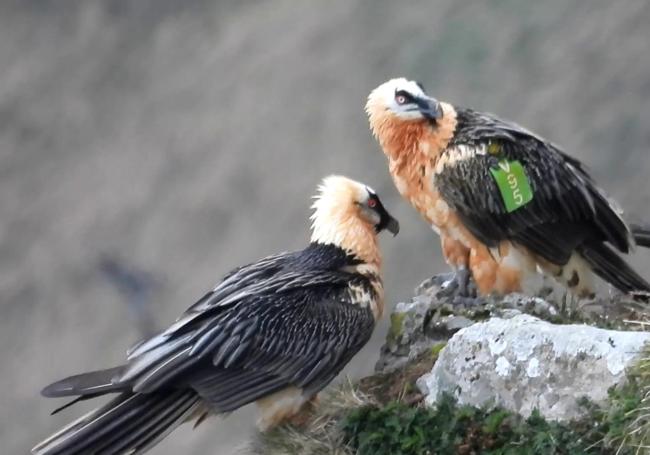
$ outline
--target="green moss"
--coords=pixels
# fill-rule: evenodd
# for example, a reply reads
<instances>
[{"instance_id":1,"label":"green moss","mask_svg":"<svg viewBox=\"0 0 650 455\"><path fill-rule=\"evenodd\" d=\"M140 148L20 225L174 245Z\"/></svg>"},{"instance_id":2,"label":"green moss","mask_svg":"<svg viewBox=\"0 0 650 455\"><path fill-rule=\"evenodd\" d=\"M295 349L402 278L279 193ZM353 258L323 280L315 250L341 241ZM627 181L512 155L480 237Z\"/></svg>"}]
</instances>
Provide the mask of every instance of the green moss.
<instances>
[{"instance_id":1,"label":"green moss","mask_svg":"<svg viewBox=\"0 0 650 455\"><path fill-rule=\"evenodd\" d=\"M473 309L471 310L467 310L461 313L465 316L477 322L485 321L491 318L493 313L488 309Z\"/></svg>"},{"instance_id":2,"label":"green moss","mask_svg":"<svg viewBox=\"0 0 650 455\"><path fill-rule=\"evenodd\" d=\"M401 335L403 331L403 323L407 313L391 313L390 318L390 326L387 338L388 342L396 342Z\"/></svg>"},{"instance_id":3,"label":"green moss","mask_svg":"<svg viewBox=\"0 0 650 455\"><path fill-rule=\"evenodd\" d=\"M627 455L648 453L650 420L644 399L650 383L650 349L645 352L642 360L629 374L628 385L610 391L608 401L602 407L584 399L577 400L584 411L584 418L566 423L549 422L535 411L528 419L501 408L485 409L458 405L451 396L444 396L435 409L420 406L422 396L414 385L417 378L431 369L435 360L428 349L415 359L396 371L367 377L356 384L346 383L327 392L304 426L296 427L285 425L270 432L262 433L251 453L262 455L285 455L292 454L315 455L335 454L339 455L366 454L389 455L451 454L520 455L552 454L567 455Z\"/></svg>"},{"instance_id":4,"label":"green moss","mask_svg":"<svg viewBox=\"0 0 650 455\"><path fill-rule=\"evenodd\" d=\"M442 317L446 316L455 315L454 311L453 311L450 309L445 307L441 307L438 311L439 316L443 316Z\"/></svg>"},{"instance_id":5,"label":"green moss","mask_svg":"<svg viewBox=\"0 0 650 455\"><path fill-rule=\"evenodd\" d=\"M493 435L497 433L504 422L510 415L509 411L503 410L499 410L492 413L485 418L485 423L483 427L483 432L487 434Z\"/></svg>"},{"instance_id":6,"label":"green moss","mask_svg":"<svg viewBox=\"0 0 650 455\"><path fill-rule=\"evenodd\" d=\"M613 404L606 411L606 418L610 425L609 432L612 436L612 440L620 441L623 445L637 449L637 453L650 453L650 415L649 411L650 393L650 345L646 343L639 360L628 373L628 386L611 392L609 397Z\"/></svg>"},{"instance_id":7,"label":"green moss","mask_svg":"<svg viewBox=\"0 0 650 455\"><path fill-rule=\"evenodd\" d=\"M446 343L438 343L433 345L430 349L430 351L432 358L437 358L442 349L446 346Z\"/></svg>"},{"instance_id":8,"label":"green moss","mask_svg":"<svg viewBox=\"0 0 650 455\"><path fill-rule=\"evenodd\" d=\"M343 424L344 439L358 455L457 454L513 455L582 454L634 454L635 450L622 445L630 423L635 418L630 411L637 408L641 400L637 383L632 383L625 387L611 392L608 406L601 407L584 400L579 401L585 410L585 418L567 423L549 422L535 410L528 419L498 407L490 410L467 406L458 406L450 395L443 396L435 408L412 407L402 403L393 402L383 406L368 406L357 409L347 415Z\"/></svg>"}]
</instances>

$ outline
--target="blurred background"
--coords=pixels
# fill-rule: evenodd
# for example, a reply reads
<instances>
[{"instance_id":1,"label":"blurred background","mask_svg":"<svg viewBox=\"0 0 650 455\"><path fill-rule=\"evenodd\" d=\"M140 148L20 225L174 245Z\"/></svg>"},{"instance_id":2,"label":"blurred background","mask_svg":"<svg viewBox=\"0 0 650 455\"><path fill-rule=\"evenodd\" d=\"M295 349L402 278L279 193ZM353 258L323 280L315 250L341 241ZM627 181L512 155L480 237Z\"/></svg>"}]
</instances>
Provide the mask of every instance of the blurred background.
<instances>
[{"instance_id":1,"label":"blurred background","mask_svg":"<svg viewBox=\"0 0 650 455\"><path fill-rule=\"evenodd\" d=\"M302 2L288 0L248 1L86 1L4 0L0 2L0 378L0 439L3 453L25 453L33 444L89 407L81 405L50 418L49 412L62 402L38 397L40 387L67 374L122 363L125 349L144 333L169 323L232 267L278 251L301 248L307 243L310 198L319 180L328 173L343 173L374 186L403 227L398 238L383 238L388 305L409 298L414 285L444 269L436 236L399 197L390 180L383 154L369 133L363 108L368 91L388 78L403 76L420 80L434 97L511 118L553 141L589 165L597 179L620 202L632 219L649 218L650 124L650 5L647 1L507 0L350 1ZM247 440L253 431L253 413L247 409L221 421L214 419L195 430L180 428L151 453L156 454L227 454ZM354 377L371 372L386 330L385 323L345 372ZM633 262L649 278L650 257L636 257Z\"/></svg>"}]
</instances>

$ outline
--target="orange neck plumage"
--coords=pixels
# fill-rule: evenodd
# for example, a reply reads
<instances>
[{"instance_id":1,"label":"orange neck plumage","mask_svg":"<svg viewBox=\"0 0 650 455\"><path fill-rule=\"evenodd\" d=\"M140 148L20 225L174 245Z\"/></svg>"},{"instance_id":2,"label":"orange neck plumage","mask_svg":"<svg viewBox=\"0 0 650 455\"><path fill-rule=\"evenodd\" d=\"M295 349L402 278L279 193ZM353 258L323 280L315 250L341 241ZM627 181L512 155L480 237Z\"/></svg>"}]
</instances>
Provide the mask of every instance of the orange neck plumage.
<instances>
[{"instance_id":1,"label":"orange neck plumage","mask_svg":"<svg viewBox=\"0 0 650 455\"><path fill-rule=\"evenodd\" d=\"M440 103L443 110L443 117L439 119L434 129L426 120L403 120L378 106L369 106L368 111L371 129L390 161L392 171L400 174L408 170L416 170L423 165L427 167L435 165L440 155L444 150L453 136L457 123L456 112L452 106L446 103Z\"/></svg>"},{"instance_id":2,"label":"orange neck plumage","mask_svg":"<svg viewBox=\"0 0 650 455\"><path fill-rule=\"evenodd\" d=\"M369 106L368 111L372 131L389 160L389 169L398 191L416 208L429 223L439 227L446 223L446 218L441 216L432 208L437 206L439 196L433 186L435 170L437 163L453 136L457 124L456 113L452 105L441 103L443 117L438 120L436 127L432 127L426 120L404 120L380 108Z\"/></svg>"}]
</instances>

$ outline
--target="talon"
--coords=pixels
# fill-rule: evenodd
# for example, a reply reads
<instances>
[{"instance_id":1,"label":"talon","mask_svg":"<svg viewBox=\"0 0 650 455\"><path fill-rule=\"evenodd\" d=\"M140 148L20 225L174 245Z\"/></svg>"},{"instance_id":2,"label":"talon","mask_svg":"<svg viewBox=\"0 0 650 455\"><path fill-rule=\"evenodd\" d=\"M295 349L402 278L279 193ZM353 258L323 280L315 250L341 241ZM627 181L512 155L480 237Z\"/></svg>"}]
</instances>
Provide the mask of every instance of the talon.
<instances>
[{"instance_id":1,"label":"talon","mask_svg":"<svg viewBox=\"0 0 650 455\"><path fill-rule=\"evenodd\" d=\"M457 280L458 284L458 296L463 297L469 297L469 285L471 274L467 268L461 267L456 273Z\"/></svg>"},{"instance_id":2,"label":"talon","mask_svg":"<svg viewBox=\"0 0 650 455\"><path fill-rule=\"evenodd\" d=\"M449 297L454 295L459 287L458 278L454 275L447 280L442 282L440 285L440 291L436 294L440 297Z\"/></svg>"},{"instance_id":3,"label":"talon","mask_svg":"<svg viewBox=\"0 0 650 455\"><path fill-rule=\"evenodd\" d=\"M455 278L455 273L453 272L448 272L450 273L445 273L433 276L430 281L431 281L431 283L436 285L440 287L446 287L447 283L454 280Z\"/></svg>"},{"instance_id":4,"label":"talon","mask_svg":"<svg viewBox=\"0 0 650 455\"><path fill-rule=\"evenodd\" d=\"M440 298L455 296L453 297L475 298L477 294L475 285L471 279L471 273L467 268L461 267L455 272L438 276L434 278L434 283L438 284L440 288L436 296Z\"/></svg>"}]
</instances>

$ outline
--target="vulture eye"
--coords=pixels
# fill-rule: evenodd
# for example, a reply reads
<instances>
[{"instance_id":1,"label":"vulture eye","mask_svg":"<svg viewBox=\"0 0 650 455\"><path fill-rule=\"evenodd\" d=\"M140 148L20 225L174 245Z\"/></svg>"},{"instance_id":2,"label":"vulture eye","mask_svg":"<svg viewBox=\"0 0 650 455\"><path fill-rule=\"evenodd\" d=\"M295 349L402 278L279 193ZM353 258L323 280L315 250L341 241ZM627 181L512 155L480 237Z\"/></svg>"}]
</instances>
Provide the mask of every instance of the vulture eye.
<instances>
[{"instance_id":1,"label":"vulture eye","mask_svg":"<svg viewBox=\"0 0 650 455\"><path fill-rule=\"evenodd\" d=\"M368 207L373 208L375 208L377 205L377 200L373 198L371 199L369 199L367 203Z\"/></svg>"},{"instance_id":2,"label":"vulture eye","mask_svg":"<svg viewBox=\"0 0 650 455\"><path fill-rule=\"evenodd\" d=\"M406 96L402 94L397 94L395 97L395 101L400 105L406 104L408 100L407 96Z\"/></svg>"}]
</instances>

